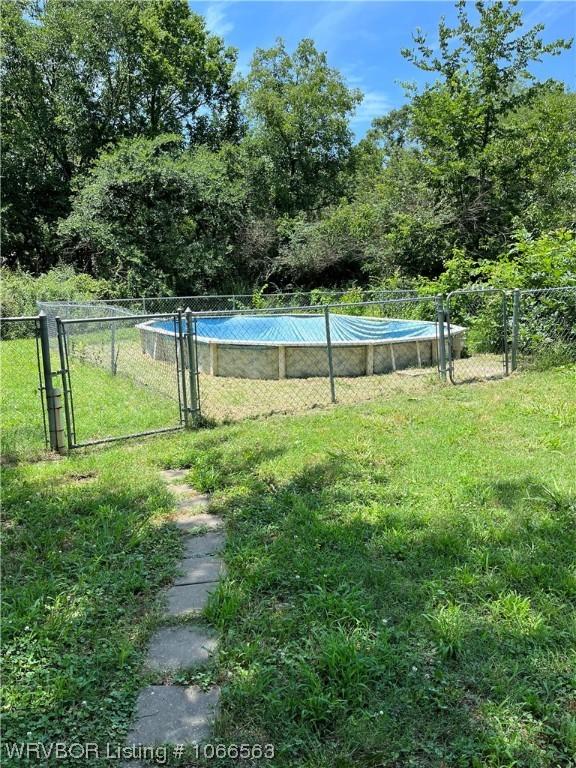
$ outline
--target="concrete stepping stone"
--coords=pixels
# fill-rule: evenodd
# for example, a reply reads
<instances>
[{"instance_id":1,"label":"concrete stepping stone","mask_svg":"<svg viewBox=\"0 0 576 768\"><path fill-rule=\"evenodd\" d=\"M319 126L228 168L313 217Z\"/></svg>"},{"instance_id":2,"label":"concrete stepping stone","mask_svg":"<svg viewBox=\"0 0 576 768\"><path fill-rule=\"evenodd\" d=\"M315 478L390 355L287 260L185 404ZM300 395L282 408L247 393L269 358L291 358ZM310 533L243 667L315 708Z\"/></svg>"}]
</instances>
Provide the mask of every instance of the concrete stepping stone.
<instances>
[{"instance_id":1,"label":"concrete stepping stone","mask_svg":"<svg viewBox=\"0 0 576 768\"><path fill-rule=\"evenodd\" d=\"M155 632L151 639L146 665L149 669L159 672L177 671L207 662L216 649L218 644L216 635L205 628L185 625L187 626L168 627L162 628Z\"/></svg>"},{"instance_id":2,"label":"concrete stepping stone","mask_svg":"<svg viewBox=\"0 0 576 768\"><path fill-rule=\"evenodd\" d=\"M201 493L192 487L186 484L177 483L169 484L169 490L180 499L188 499L196 497L201 497L204 499L208 500L208 496Z\"/></svg>"},{"instance_id":3,"label":"concrete stepping stone","mask_svg":"<svg viewBox=\"0 0 576 768\"><path fill-rule=\"evenodd\" d=\"M176 617L184 616L201 612L205 607L208 601L209 596L218 586L218 582L205 582L205 583L176 586L171 587L167 592L167 616Z\"/></svg>"},{"instance_id":4,"label":"concrete stepping stone","mask_svg":"<svg viewBox=\"0 0 576 768\"><path fill-rule=\"evenodd\" d=\"M170 744L192 745L196 742L207 739L216 715L220 691L216 686L205 693L198 686L148 686L140 692L137 703L136 723L127 737L127 744L141 745Z\"/></svg>"},{"instance_id":5,"label":"concrete stepping stone","mask_svg":"<svg viewBox=\"0 0 576 768\"><path fill-rule=\"evenodd\" d=\"M181 561L180 566L182 573L175 581L175 585L179 585L200 584L208 582L215 582L219 580L223 574L224 568L222 561L218 558L213 556L188 558Z\"/></svg>"},{"instance_id":6,"label":"concrete stepping stone","mask_svg":"<svg viewBox=\"0 0 576 768\"><path fill-rule=\"evenodd\" d=\"M187 474L189 470L183 469L166 469L159 472L162 479L169 484L173 483L184 478Z\"/></svg>"},{"instance_id":7,"label":"concrete stepping stone","mask_svg":"<svg viewBox=\"0 0 576 768\"><path fill-rule=\"evenodd\" d=\"M181 511L197 511L200 509L206 508L210 502L210 497L204 494L193 493L193 495L183 498L177 499L176 504L177 509Z\"/></svg>"},{"instance_id":8,"label":"concrete stepping stone","mask_svg":"<svg viewBox=\"0 0 576 768\"><path fill-rule=\"evenodd\" d=\"M181 617L202 612L224 571L223 561L215 555L225 546L225 535L216 531L224 525L223 519L206 511L210 501L209 495L198 493L183 481L188 471L168 469L159 473L176 498L177 513L171 519L180 530L197 534L186 539L185 546L186 557L181 563L181 574L171 588L166 591L167 617ZM187 746L209 738L215 717L220 693L217 686L205 693L197 686L148 686L139 693L135 723L126 741L127 745L179 744ZM148 669L158 672L178 671L206 662L217 647L217 637L205 628L191 626L161 627L151 638L146 665ZM199 533L207 528L209 533Z\"/></svg>"},{"instance_id":9,"label":"concrete stepping stone","mask_svg":"<svg viewBox=\"0 0 576 768\"><path fill-rule=\"evenodd\" d=\"M204 528L215 530L223 527L223 518L207 513L186 513L184 512L173 516L172 520L178 528L184 531L192 531Z\"/></svg>"},{"instance_id":10,"label":"concrete stepping stone","mask_svg":"<svg viewBox=\"0 0 576 768\"><path fill-rule=\"evenodd\" d=\"M188 558L215 554L221 551L225 545L225 537L223 533L217 532L210 532L212 533L201 534L190 536L185 539L185 552L184 557Z\"/></svg>"}]
</instances>

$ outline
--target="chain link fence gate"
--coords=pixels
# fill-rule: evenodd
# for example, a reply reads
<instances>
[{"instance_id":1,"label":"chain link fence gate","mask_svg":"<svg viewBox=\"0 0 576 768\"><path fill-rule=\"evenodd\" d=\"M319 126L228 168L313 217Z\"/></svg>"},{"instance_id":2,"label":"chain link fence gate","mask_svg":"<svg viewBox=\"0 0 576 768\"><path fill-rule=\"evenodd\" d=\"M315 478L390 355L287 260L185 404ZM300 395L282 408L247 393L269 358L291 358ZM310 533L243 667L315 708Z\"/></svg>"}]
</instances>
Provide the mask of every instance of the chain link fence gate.
<instances>
[{"instance_id":1,"label":"chain link fence gate","mask_svg":"<svg viewBox=\"0 0 576 768\"><path fill-rule=\"evenodd\" d=\"M131 437L138 437L181 429L200 419L197 364L194 319L191 314L179 312L161 315L123 314L113 316L55 319L68 447L74 448ZM147 348L142 328L146 322L159 323L165 332L155 334L153 351Z\"/></svg>"},{"instance_id":2,"label":"chain link fence gate","mask_svg":"<svg viewBox=\"0 0 576 768\"><path fill-rule=\"evenodd\" d=\"M489 288L485 289L465 289L453 291L447 294L445 303L448 331L449 362L448 366L450 381L454 384L468 383L502 378L510 373L509 346L509 295L504 289ZM451 330L456 324L466 329L462 335L454 335Z\"/></svg>"}]
</instances>

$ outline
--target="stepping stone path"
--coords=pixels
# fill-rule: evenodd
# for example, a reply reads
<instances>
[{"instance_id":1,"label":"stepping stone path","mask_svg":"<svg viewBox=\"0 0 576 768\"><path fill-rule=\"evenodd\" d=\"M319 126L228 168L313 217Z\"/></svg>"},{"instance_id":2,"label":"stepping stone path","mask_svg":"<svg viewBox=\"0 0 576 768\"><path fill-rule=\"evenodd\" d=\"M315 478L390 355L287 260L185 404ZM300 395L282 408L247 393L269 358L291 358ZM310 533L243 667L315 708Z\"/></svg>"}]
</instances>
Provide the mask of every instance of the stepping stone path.
<instances>
[{"instance_id":1,"label":"stepping stone path","mask_svg":"<svg viewBox=\"0 0 576 768\"><path fill-rule=\"evenodd\" d=\"M183 482L187 470L165 470L160 474L176 497L176 510L173 521L186 537L184 558L180 565L180 574L167 592L166 617L192 617L202 611L224 572L223 563L217 555L226 545L222 519L208 512L209 496L198 493ZM127 738L127 745L153 746L162 744L191 745L209 737L218 706L219 689L216 685L206 692L197 686L151 685L141 691L137 702L135 722ZM217 647L217 639L214 633L199 624L187 623L176 626L168 626L158 629L151 639L146 664L146 669L159 674L173 674L208 662Z\"/></svg>"}]
</instances>

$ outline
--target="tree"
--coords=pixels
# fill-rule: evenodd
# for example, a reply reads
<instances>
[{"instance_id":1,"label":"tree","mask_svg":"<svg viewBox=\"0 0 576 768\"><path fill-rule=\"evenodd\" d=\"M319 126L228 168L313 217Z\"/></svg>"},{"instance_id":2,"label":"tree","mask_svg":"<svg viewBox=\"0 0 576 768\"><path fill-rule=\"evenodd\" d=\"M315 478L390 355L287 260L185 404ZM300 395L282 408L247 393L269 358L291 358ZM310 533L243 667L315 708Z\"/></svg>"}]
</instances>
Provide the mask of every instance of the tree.
<instances>
[{"instance_id":1,"label":"tree","mask_svg":"<svg viewBox=\"0 0 576 768\"><path fill-rule=\"evenodd\" d=\"M245 84L248 117L252 131L249 141L254 155L269 157L273 167L274 205L279 213L292 215L299 211L314 211L337 199L343 187L343 176L348 170L351 156L352 136L349 126L349 119L361 98L360 92L346 86L339 72L328 66L325 54L317 51L312 40L302 40L292 55L287 52L283 41L279 39L274 47L267 50L257 49Z\"/></svg>"},{"instance_id":2,"label":"tree","mask_svg":"<svg viewBox=\"0 0 576 768\"><path fill-rule=\"evenodd\" d=\"M63 151L62 129L55 121L50 102L45 96L45 91L36 61L38 57L37 31L24 16L27 6L25 2L3 4L0 20L3 49L1 68L2 82L0 101L2 116L2 253L3 263L13 266L17 265L37 271L49 267L52 259L46 255L51 252L53 229L51 225L68 210L67 199L70 167Z\"/></svg>"},{"instance_id":3,"label":"tree","mask_svg":"<svg viewBox=\"0 0 576 768\"><path fill-rule=\"evenodd\" d=\"M499 164L492 150L495 142L512 136L521 137L522 127L508 118L530 105L540 90L529 70L529 65L546 54L556 55L570 46L572 42L561 39L546 45L539 36L544 26L540 24L523 33L522 13L514 9L518 1L474 4L479 18L476 24L470 19L466 0L458 0L458 25L452 29L442 19L438 31L438 52L428 46L425 36L420 32L415 35L416 51L404 50L403 54L419 68L438 75L437 81L414 96L411 106L411 138L421 148L424 170L437 189L451 200L460 244L480 255L492 256L499 252L511 230L511 220L519 211L519 199L512 193L504 202L496 191L505 183L515 187L514 178L510 179L510 163Z\"/></svg>"},{"instance_id":4,"label":"tree","mask_svg":"<svg viewBox=\"0 0 576 768\"><path fill-rule=\"evenodd\" d=\"M507 133L495 143L493 152L494 162L510 169L508 180L500 191L503 206L510 195L512 182L516 185L514 192L519 204L515 212L515 227L526 229L536 234L563 228L576 229L576 93L566 92L559 83L544 83L529 105L519 109L507 119Z\"/></svg>"},{"instance_id":5,"label":"tree","mask_svg":"<svg viewBox=\"0 0 576 768\"><path fill-rule=\"evenodd\" d=\"M237 135L239 120L238 92L232 81L236 51L224 47L221 39L208 33L202 18L191 12L186 0L47 0L40 2L19 1L3 9L3 129L4 203L8 210L4 256L9 265L36 266L39 258L47 258L50 244L31 233L52 230L55 220L68 212L71 181L77 174L85 172L104 145L127 136L156 136L166 132L178 132L191 144L203 142L215 146ZM24 202L33 190L32 212Z\"/></svg>"},{"instance_id":6,"label":"tree","mask_svg":"<svg viewBox=\"0 0 576 768\"><path fill-rule=\"evenodd\" d=\"M384 170L377 176L369 176L369 183L364 183L364 178L359 182L353 201L344 201L327 211L316 221L296 220L292 225L280 259L280 266L287 271L292 279L304 280L311 285L356 281L364 282L368 279L383 281L399 274L405 277L435 276L442 270L442 257L450 248L447 225L450 219L450 212L422 177L421 164L417 155L410 151L400 151L393 154Z\"/></svg>"},{"instance_id":7,"label":"tree","mask_svg":"<svg viewBox=\"0 0 576 768\"><path fill-rule=\"evenodd\" d=\"M152 139L124 139L114 148L101 154L93 168L79 186L71 214L59 227L66 260L92 275L122 284L128 295L141 295L146 292L175 295L198 292L234 276L237 268L233 247L237 231L243 223L245 211L245 192L241 182L230 176L227 164L221 155L202 147L191 150L184 148L182 138L176 135L165 135Z\"/></svg>"}]
</instances>

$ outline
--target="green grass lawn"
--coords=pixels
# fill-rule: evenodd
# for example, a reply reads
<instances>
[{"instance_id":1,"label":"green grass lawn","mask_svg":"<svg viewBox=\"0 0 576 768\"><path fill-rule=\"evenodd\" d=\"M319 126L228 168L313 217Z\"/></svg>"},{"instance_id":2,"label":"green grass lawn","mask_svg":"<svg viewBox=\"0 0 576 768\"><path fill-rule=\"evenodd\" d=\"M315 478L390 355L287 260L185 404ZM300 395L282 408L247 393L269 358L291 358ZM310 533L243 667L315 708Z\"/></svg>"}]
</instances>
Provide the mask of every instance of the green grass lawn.
<instances>
[{"instance_id":1,"label":"green grass lawn","mask_svg":"<svg viewBox=\"0 0 576 768\"><path fill-rule=\"evenodd\" d=\"M70 373L73 392L77 441L81 442L179 426L180 420L178 395L174 368L160 365L153 371L141 376L137 384L122 371L112 377L107 369L72 358L70 362ZM1 341L0 348L1 385L0 392L0 423L2 430L2 454L5 461L41 457L45 450L41 403L38 393L39 386L35 342L31 339ZM57 356L53 353L52 366L54 371L59 370ZM54 385L62 389L61 377L55 376Z\"/></svg>"},{"instance_id":2,"label":"green grass lawn","mask_svg":"<svg viewBox=\"0 0 576 768\"><path fill-rule=\"evenodd\" d=\"M77 439L79 443L178 426L180 422L176 365L156 360L143 353L137 331L121 328L116 337L117 376L110 373L110 338L107 332L70 336L70 374L73 396ZM326 408L331 406L330 382L327 376L319 377L262 380L213 376L200 372L199 383L202 418L214 424L282 413L295 413L315 408ZM32 339L2 341L0 348L2 379L0 419L3 427L3 454L8 458L39 456L44 448L41 406L37 391L38 381L35 345ZM342 404L351 404L383 398L396 398L398 394L420 395L441 386L436 366L429 366L380 375L336 378L335 387L337 401ZM479 354L455 362L454 379L459 382L501 377L503 368L500 355ZM57 371L59 364L54 353L53 369ZM324 362L324 352L319 352L319 366ZM55 386L63 387L57 375L54 380Z\"/></svg>"},{"instance_id":3,"label":"green grass lawn","mask_svg":"<svg viewBox=\"0 0 576 768\"><path fill-rule=\"evenodd\" d=\"M35 457L43 453L45 445L42 412L39 394L39 379L35 340L30 338L21 340L0 340L0 417L2 452L4 460L20 457Z\"/></svg>"},{"instance_id":4,"label":"green grass lawn","mask_svg":"<svg viewBox=\"0 0 576 768\"><path fill-rule=\"evenodd\" d=\"M145 680L139 671L148 636L158 621L157 594L171 580L180 551L178 534L167 521L172 503L156 472L163 466L188 467L191 483L214 494L214 507L227 521L226 576L203 617L222 633L218 660L202 675L192 670L178 680L222 684L222 705L216 736L227 742L274 743L277 757L267 765L324 768L356 766L531 767L573 766L576 749L575 649L576 547L576 370L570 367L542 373L528 373L499 382L399 393L387 401L254 421L76 452L70 459L12 464L3 469L4 540L3 549L4 741L122 741L137 692Z\"/></svg>"}]
</instances>

